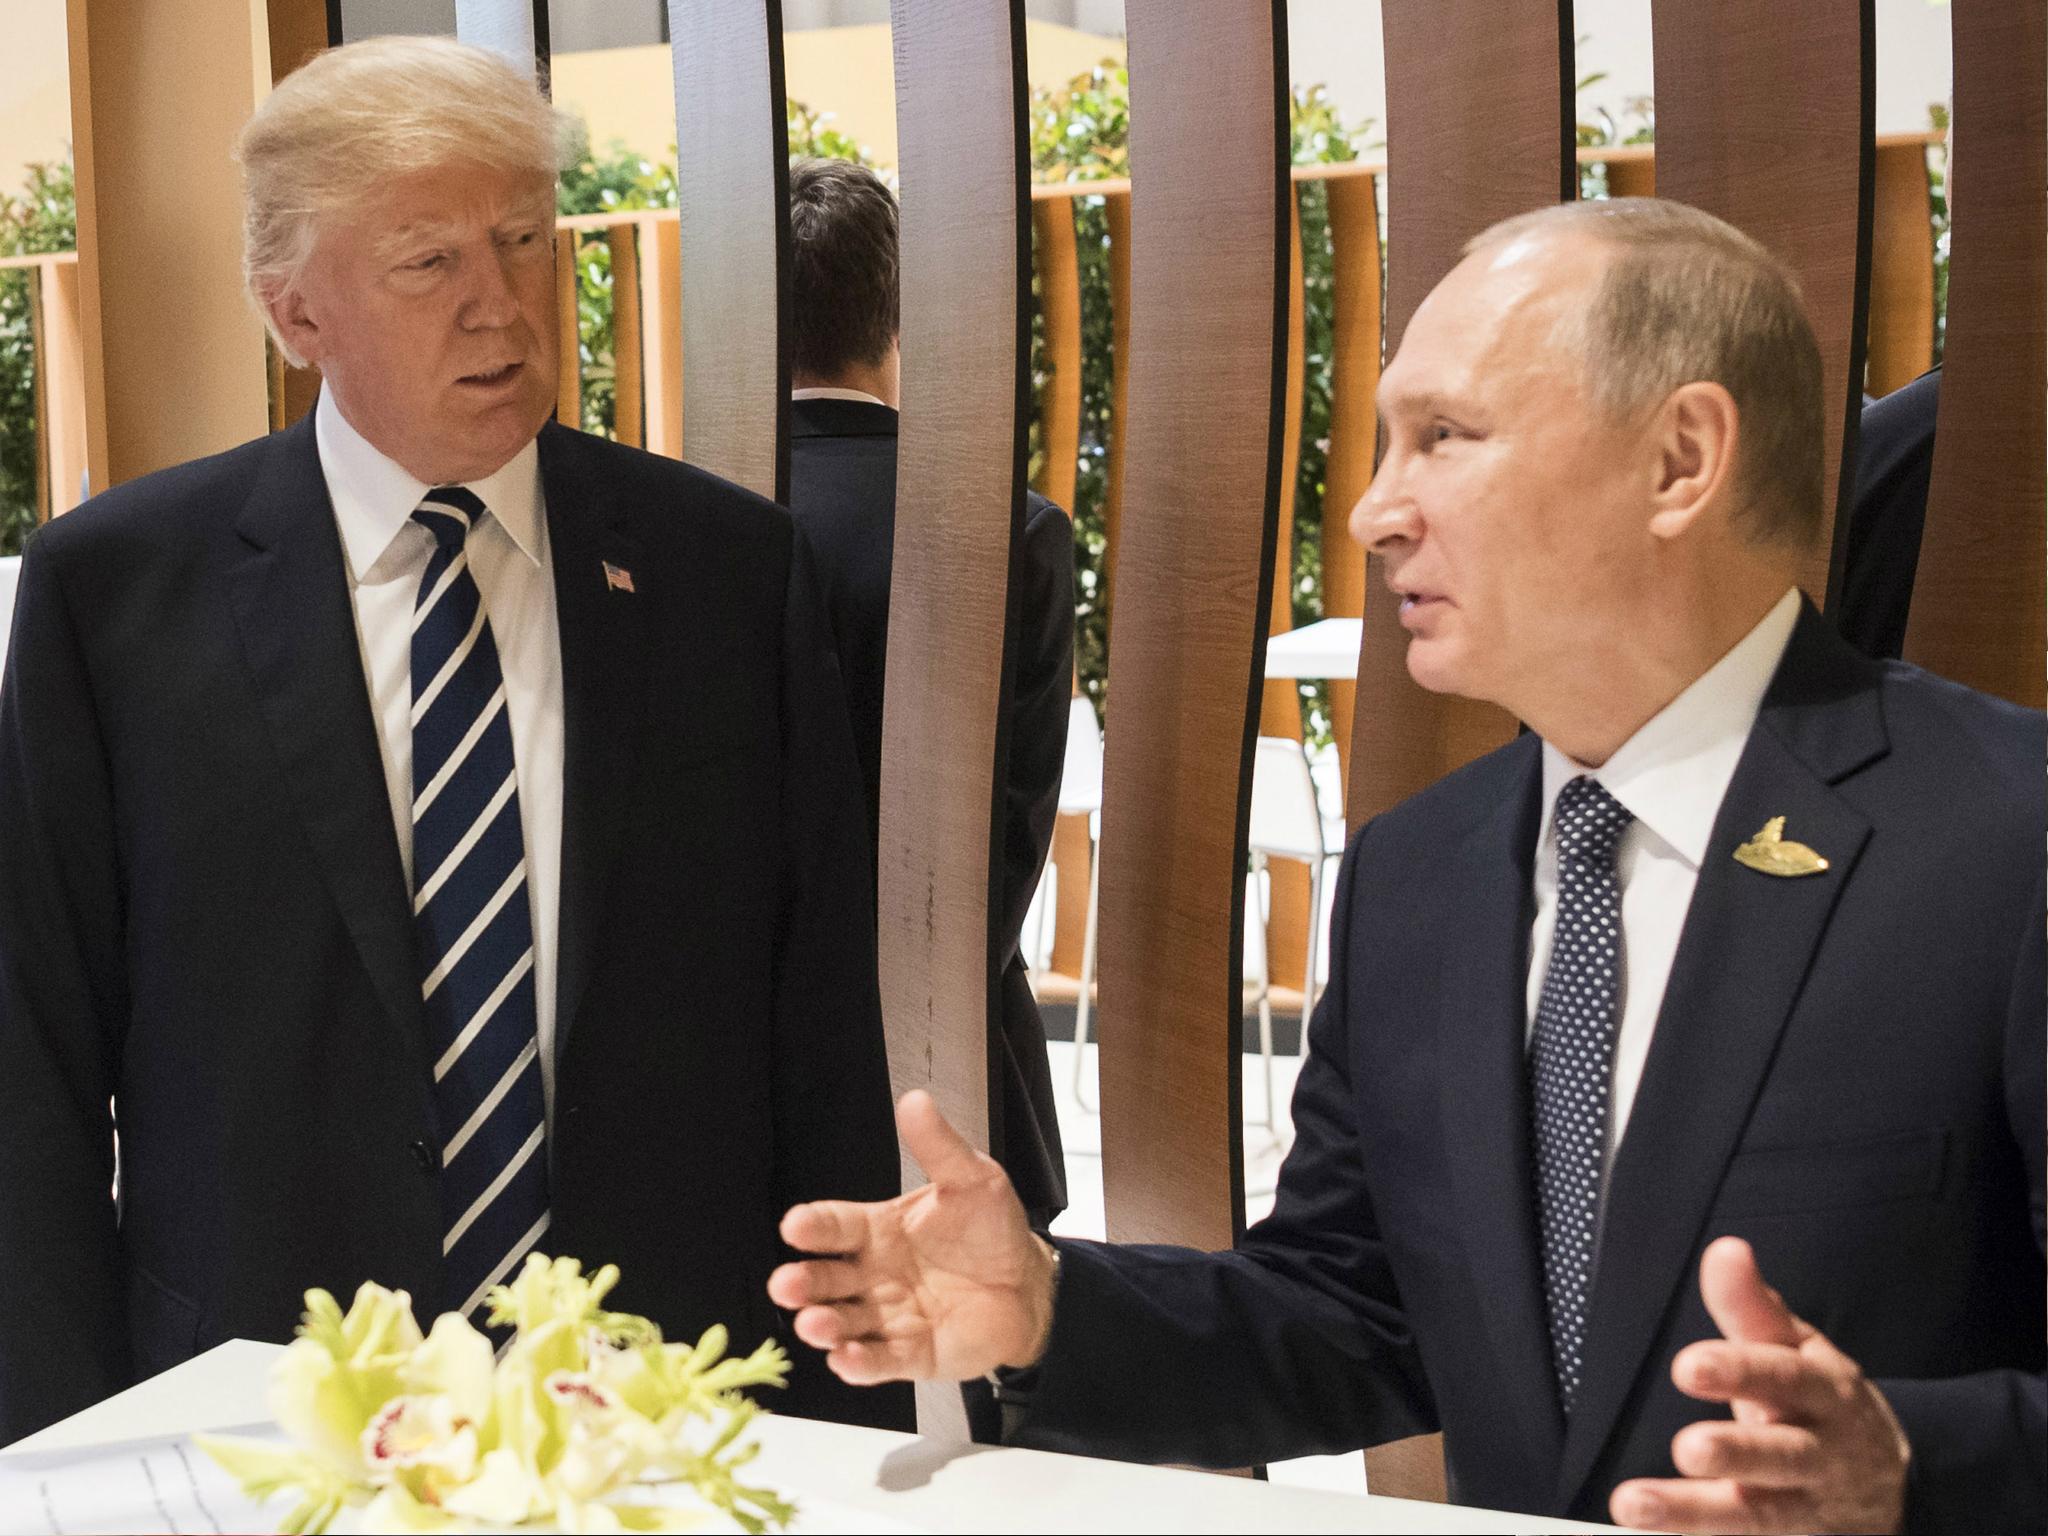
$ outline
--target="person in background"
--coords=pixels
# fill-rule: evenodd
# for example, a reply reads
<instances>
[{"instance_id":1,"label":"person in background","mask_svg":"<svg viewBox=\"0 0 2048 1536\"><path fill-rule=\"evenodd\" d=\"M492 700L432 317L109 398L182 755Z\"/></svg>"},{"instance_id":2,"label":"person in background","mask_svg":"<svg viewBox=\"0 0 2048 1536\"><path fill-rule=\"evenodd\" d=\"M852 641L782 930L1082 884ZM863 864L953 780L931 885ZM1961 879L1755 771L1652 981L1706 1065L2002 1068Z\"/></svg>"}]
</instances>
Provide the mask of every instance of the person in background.
<instances>
[{"instance_id":1,"label":"person in background","mask_svg":"<svg viewBox=\"0 0 2048 1536\"><path fill-rule=\"evenodd\" d=\"M886 658L896 500L899 381L898 208L892 192L872 172L846 161L805 158L790 165L793 345L790 510L815 550L865 782L870 831L878 831ZM1026 490L1023 534L1013 548L1011 650L1015 676L1002 729L1001 902L991 909L990 961L1000 979L1000 1026L991 1029L991 1151L1008 1172L1034 1224L1043 1229L1066 1205L1063 1157L1044 1031L1020 949L1020 933L1053 836L1065 746L1073 668L1073 552L1070 522L1058 506Z\"/></svg>"},{"instance_id":2,"label":"person in background","mask_svg":"<svg viewBox=\"0 0 2048 1536\"><path fill-rule=\"evenodd\" d=\"M0 1440L11 1440L228 1339L288 1340L311 1286L346 1297L366 1278L409 1292L419 1313L482 1312L488 1291L535 1250L622 1269L615 1301L685 1340L724 1323L741 1351L788 1328L762 1295L786 1204L856 1185L879 1197L900 1187L872 948L872 879L854 750L802 544L782 509L694 469L557 426L554 210L561 124L533 83L494 54L440 38L381 38L320 55L272 91L242 133L248 284L280 349L323 376L317 408L287 431L108 490L39 533L25 557L0 716ZM781 1409L908 1428L911 1394L855 1391L799 1360Z\"/></svg>"},{"instance_id":3,"label":"person in background","mask_svg":"<svg viewBox=\"0 0 2048 1536\"><path fill-rule=\"evenodd\" d=\"M1848 647L1794 585L1823 518L1821 356L1791 276L1757 243L1703 212L1649 199L1555 206L1488 229L1417 310L1378 388L1385 453L1351 531L1384 560L1419 684L1503 705L1530 731L1367 824L1347 849L1335 901L1332 981L1312 1022L1274 1212L1225 1253L1045 1240L1032 1233L996 1165L967 1148L922 1092L898 1104L899 1129L932 1183L887 1203L815 1202L787 1214L784 1236L818 1257L777 1270L770 1292L847 1381L1000 1376L1023 1445L1232 1467L1443 1431L1454 1498L1497 1508L1692 1532L2038 1531L2048 1525L2048 1377L2044 1377L2044 717Z\"/></svg>"}]
</instances>

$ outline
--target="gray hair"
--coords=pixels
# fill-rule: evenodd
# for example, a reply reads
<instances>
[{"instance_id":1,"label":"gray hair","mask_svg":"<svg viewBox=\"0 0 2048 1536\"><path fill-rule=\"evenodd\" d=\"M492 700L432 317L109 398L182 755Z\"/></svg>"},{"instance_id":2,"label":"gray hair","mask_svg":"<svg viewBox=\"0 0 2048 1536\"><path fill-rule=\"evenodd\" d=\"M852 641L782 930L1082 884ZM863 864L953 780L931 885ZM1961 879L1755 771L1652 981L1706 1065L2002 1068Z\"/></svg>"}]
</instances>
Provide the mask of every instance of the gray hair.
<instances>
[{"instance_id":1,"label":"gray hair","mask_svg":"<svg viewBox=\"0 0 2048 1536\"><path fill-rule=\"evenodd\" d=\"M1593 302L1570 322L1593 402L1613 419L1634 419L1661 403L1688 382L1713 382L1725 387L1736 404L1741 431L1734 481L1753 541L1807 548L1818 538L1824 514L1822 369L1819 348L1792 272L1762 245L1720 219L1687 205L1654 198L1623 198L1562 204L1510 218L1484 231L1466 246L1468 256L1522 236L1554 232L1582 234L1613 249Z\"/></svg>"},{"instance_id":2,"label":"gray hair","mask_svg":"<svg viewBox=\"0 0 2048 1536\"><path fill-rule=\"evenodd\" d=\"M531 79L497 53L445 38L400 36L369 39L323 52L289 76L260 104L236 141L235 157L243 169L245 191L243 280L270 325L265 299L292 286L310 255L322 219L355 208L394 178L459 162L554 179L576 137L571 122L549 104ZM272 326L273 340L292 358Z\"/></svg>"}]
</instances>

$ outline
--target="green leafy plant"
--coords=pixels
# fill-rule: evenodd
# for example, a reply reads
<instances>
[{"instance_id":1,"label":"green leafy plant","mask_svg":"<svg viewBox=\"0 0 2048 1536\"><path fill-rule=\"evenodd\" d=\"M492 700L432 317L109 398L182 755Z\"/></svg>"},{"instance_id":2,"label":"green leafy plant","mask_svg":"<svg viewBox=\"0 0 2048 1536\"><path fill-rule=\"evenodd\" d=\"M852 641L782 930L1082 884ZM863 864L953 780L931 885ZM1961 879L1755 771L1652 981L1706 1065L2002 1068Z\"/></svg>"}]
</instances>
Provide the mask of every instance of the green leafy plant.
<instances>
[{"instance_id":1,"label":"green leafy plant","mask_svg":"<svg viewBox=\"0 0 2048 1536\"><path fill-rule=\"evenodd\" d=\"M35 414L35 361L32 315L32 274L18 269L0 271L0 556L16 554L37 520L38 449ZM0 257L53 253L76 248L76 206L73 168L68 160L31 164L21 193L0 196Z\"/></svg>"}]
</instances>

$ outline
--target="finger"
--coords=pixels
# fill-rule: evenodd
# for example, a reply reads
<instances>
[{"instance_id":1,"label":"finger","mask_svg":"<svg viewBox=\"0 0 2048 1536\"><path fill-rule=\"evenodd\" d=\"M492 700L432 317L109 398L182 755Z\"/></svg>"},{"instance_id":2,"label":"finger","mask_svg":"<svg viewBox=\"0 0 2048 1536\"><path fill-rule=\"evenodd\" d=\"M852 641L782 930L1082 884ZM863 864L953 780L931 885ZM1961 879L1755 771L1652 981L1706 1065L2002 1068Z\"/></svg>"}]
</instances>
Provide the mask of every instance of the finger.
<instances>
[{"instance_id":1,"label":"finger","mask_svg":"<svg viewBox=\"0 0 2048 1536\"><path fill-rule=\"evenodd\" d=\"M1817 1365L1797 1350L1780 1345L1735 1343L1710 1340L1690 1344L1673 1359L1672 1380L1682 1392L1704 1401L1757 1405L1768 1418L1808 1421L1824 1414L1837 1397L1832 1383Z\"/></svg>"},{"instance_id":2,"label":"finger","mask_svg":"<svg viewBox=\"0 0 2048 1536\"><path fill-rule=\"evenodd\" d=\"M1733 1340L1796 1346L1810 1332L1785 1305L1782 1297L1765 1283L1751 1246L1739 1237L1722 1237L1709 1244L1701 1257L1700 1288L1707 1311L1724 1336Z\"/></svg>"},{"instance_id":3,"label":"finger","mask_svg":"<svg viewBox=\"0 0 2048 1536\"><path fill-rule=\"evenodd\" d=\"M919 1379L921 1365L929 1350L924 1340L883 1340L861 1339L831 1350L827 1357L827 1366L842 1380L857 1386L872 1385L890 1381Z\"/></svg>"},{"instance_id":4,"label":"finger","mask_svg":"<svg viewBox=\"0 0 2048 1536\"><path fill-rule=\"evenodd\" d=\"M1642 1529L1684 1532L1724 1533L1728 1536L1745 1536L1749 1533L1794 1533L1812 1528L1813 1504L1802 1494L1750 1487L1730 1480L1634 1479L1618 1485L1610 1497L1610 1514L1617 1524Z\"/></svg>"},{"instance_id":5,"label":"finger","mask_svg":"<svg viewBox=\"0 0 2048 1536\"><path fill-rule=\"evenodd\" d=\"M808 1306L796 1314L793 1326L798 1338L811 1346L828 1351L857 1340L884 1337L885 1326L880 1307L868 1302L847 1302L838 1304Z\"/></svg>"},{"instance_id":6,"label":"finger","mask_svg":"<svg viewBox=\"0 0 2048 1536\"><path fill-rule=\"evenodd\" d=\"M857 1252L867 1243L869 1207L855 1202L823 1201L793 1207L781 1218L780 1233L785 1242L802 1252L837 1254Z\"/></svg>"},{"instance_id":7,"label":"finger","mask_svg":"<svg viewBox=\"0 0 2048 1536\"><path fill-rule=\"evenodd\" d=\"M942 1188L959 1188L978 1182L986 1176L985 1162L976 1151L946 1120L929 1093L921 1089L908 1091L896 1104L897 1127L903 1142L930 1182Z\"/></svg>"},{"instance_id":8,"label":"finger","mask_svg":"<svg viewBox=\"0 0 2048 1536\"><path fill-rule=\"evenodd\" d=\"M811 1305L828 1304L858 1297L871 1288L872 1281L861 1266L839 1260L812 1260L782 1265L772 1272L768 1284L768 1295L777 1305L791 1310Z\"/></svg>"},{"instance_id":9,"label":"finger","mask_svg":"<svg viewBox=\"0 0 2048 1536\"><path fill-rule=\"evenodd\" d=\"M1793 1489L1813 1486L1821 1474L1822 1450L1818 1436L1805 1427L1781 1424L1740 1424L1725 1422L1702 1422L1689 1425L1673 1438L1674 1466L1689 1479L1731 1479L1759 1488Z\"/></svg>"}]
</instances>

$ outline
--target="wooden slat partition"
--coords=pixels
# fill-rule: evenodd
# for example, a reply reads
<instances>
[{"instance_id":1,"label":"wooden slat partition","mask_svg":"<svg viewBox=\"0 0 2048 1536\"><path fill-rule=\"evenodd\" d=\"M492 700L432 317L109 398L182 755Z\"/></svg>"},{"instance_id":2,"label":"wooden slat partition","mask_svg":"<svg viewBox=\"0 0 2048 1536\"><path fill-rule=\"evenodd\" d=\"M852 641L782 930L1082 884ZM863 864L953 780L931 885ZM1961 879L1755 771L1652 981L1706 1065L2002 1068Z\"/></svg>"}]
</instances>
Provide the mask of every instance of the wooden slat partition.
<instances>
[{"instance_id":1,"label":"wooden slat partition","mask_svg":"<svg viewBox=\"0 0 2048 1536\"><path fill-rule=\"evenodd\" d=\"M780 0L668 0L677 118L680 264L689 277L681 298L683 349L690 363L683 377L683 458L767 497L783 499L788 481L789 354L787 349L789 276L787 137L783 78Z\"/></svg>"},{"instance_id":2,"label":"wooden slat partition","mask_svg":"<svg viewBox=\"0 0 2048 1536\"><path fill-rule=\"evenodd\" d=\"M566 426L579 429L582 425L577 254L579 235L574 229L558 228L555 234L555 269L558 339L559 343L556 420Z\"/></svg>"},{"instance_id":3,"label":"wooden slat partition","mask_svg":"<svg viewBox=\"0 0 2048 1536\"><path fill-rule=\"evenodd\" d=\"M1326 469L1322 557L1325 616L1358 617L1365 612L1365 561L1362 549L1349 535L1348 516L1371 482L1376 434L1376 395L1381 359L1382 297L1376 174L1327 179L1328 219L1333 255L1333 310L1330 444ZM1356 683L1341 679L1330 684L1333 735L1347 769L1353 752Z\"/></svg>"},{"instance_id":4,"label":"wooden slat partition","mask_svg":"<svg viewBox=\"0 0 2048 1536\"><path fill-rule=\"evenodd\" d=\"M1106 457L1106 488L1102 511L1106 537L1105 578L1113 611L1116 574L1120 544L1126 477L1125 427L1128 422L1132 337L1132 266L1131 189L1128 183L1105 188L1104 207L1109 243L1109 288L1111 309L1113 365L1109 435Z\"/></svg>"},{"instance_id":5,"label":"wooden slat partition","mask_svg":"<svg viewBox=\"0 0 2048 1536\"><path fill-rule=\"evenodd\" d=\"M1279 489L1286 309L1286 56L1284 3L1189 8L1175 0L1129 0L1126 11L1132 78L1132 164L1140 169L1131 209L1131 346L1118 357L1128 376L1124 503L1111 641L1115 672L1108 725L1101 889L1101 1096L1106 1225L1110 1238L1228 1246L1243 1224L1239 1043L1245 814Z\"/></svg>"},{"instance_id":6,"label":"wooden slat partition","mask_svg":"<svg viewBox=\"0 0 2048 1536\"><path fill-rule=\"evenodd\" d=\"M1573 50L1569 0L1504 8L1481 0L1386 0L1383 10L1389 121L1387 355L1392 357L1408 318L1437 281L1456 264L1465 241L1505 216L1575 196L1577 168L1571 125ZM1406 674L1406 638L1377 557L1371 557L1365 581L1364 616L1346 815L1354 828L1452 769L1511 738L1515 722L1496 707L1424 691Z\"/></svg>"},{"instance_id":7,"label":"wooden slat partition","mask_svg":"<svg viewBox=\"0 0 2048 1536\"><path fill-rule=\"evenodd\" d=\"M1879 137L1874 156L1873 225L1865 389L1874 397L1891 393L1925 371L1932 363L1935 325L1934 248L1927 156L1929 135Z\"/></svg>"},{"instance_id":8,"label":"wooden slat partition","mask_svg":"<svg viewBox=\"0 0 2048 1536\"><path fill-rule=\"evenodd\" d=\"M640 332L643 448L673 458L683 457L683 331L681 319L682 278L680 228L677 219L656 214L638 219Z\"/></svg>"},{"instance_id":9,"label":"wooden slat partition","mask_svg":"<svg viewBox=\"0 0 2048 1536\"><path fill-rule=\"evenodd\" d=\"M1825 411L1825 536L1806 566L1802 583L1817 602L1831 595L1840 571L1835 507L1853 492L1853 459L1861 397L1872 194L1873 30L1871 0L1813 0L1791 7L1769 0L1653 0L1659 194L1721 216L1777 253L1798 276L1822 354Z\"/></svg>"},{"instance_id":10,"label":"wooden slat partition","mask_svg":"<svg viewBox=\"0 0 2048 1536\"><path fill-rule=\"evenodd\" d=\"M613 301L614 430L617 441L636 447L644 446L643 360L638 223L615 226L606 232Z\"/></svg>"},{"instance_id":11,"label":"wooden slat partition","mask_svg":"<svg viewBox=\"0 0 2048 1536\"><path fill-rule=\"evenodd\" d=\"M901 171L902 399L882 754L879 885L880 982L894 1089L928 1088L961 1134L986 1150L991 1116L989 1023L999 1005L987 916L1000 897L1001 804L1008 744L999 726L1016 661L1005 654L1010 561L1023 527L1030 254L1024 32L1021 0L891 0ZM918 1388L920 1431L966 1439L960 1395L950 1382ZM906 1161L906 1184L924 1176Z\"/></svg>"},{"instance_id":12,"label":"wooden slat partition","mask_svg":"<svg viewBox=\"0 0 2048 1536\"><path fill-rule=\"evenodd\" d=\"M2044 593L2044 374L2048 374L2048 315L2044 315L2044 245L2048 245L2048 38L2043 0L1956 0L1954 12L1954 162L1948 323L1928 508L1905 644L1905 657L1944 675L2036 708L2043 707Z\"/></svg>"},{"instance_id":13,"label":"wooden slat partition","mask_svg":"<svg viewBox=\"0 0 2048 1536\"><path fill-rule=\"evenodd\" d=\"M464 41L497 51L524 68L530 68L546 88L549 52L547 0L456 0L457 36Z\"/></svg>"},{"instance_id":14,"label":"wooden slat partition","mask_svg":"<svg viewBox=\"0 0 2048 1536\"><path fill-rule=\"evenodd\" d=\"M34 257L21 262L30 283L32 342L35 355L34 404L37 441L37 515L40 522L78 505L87 462L84 385L78 269L75 253Z\"/></svg>"}]
</instances>

